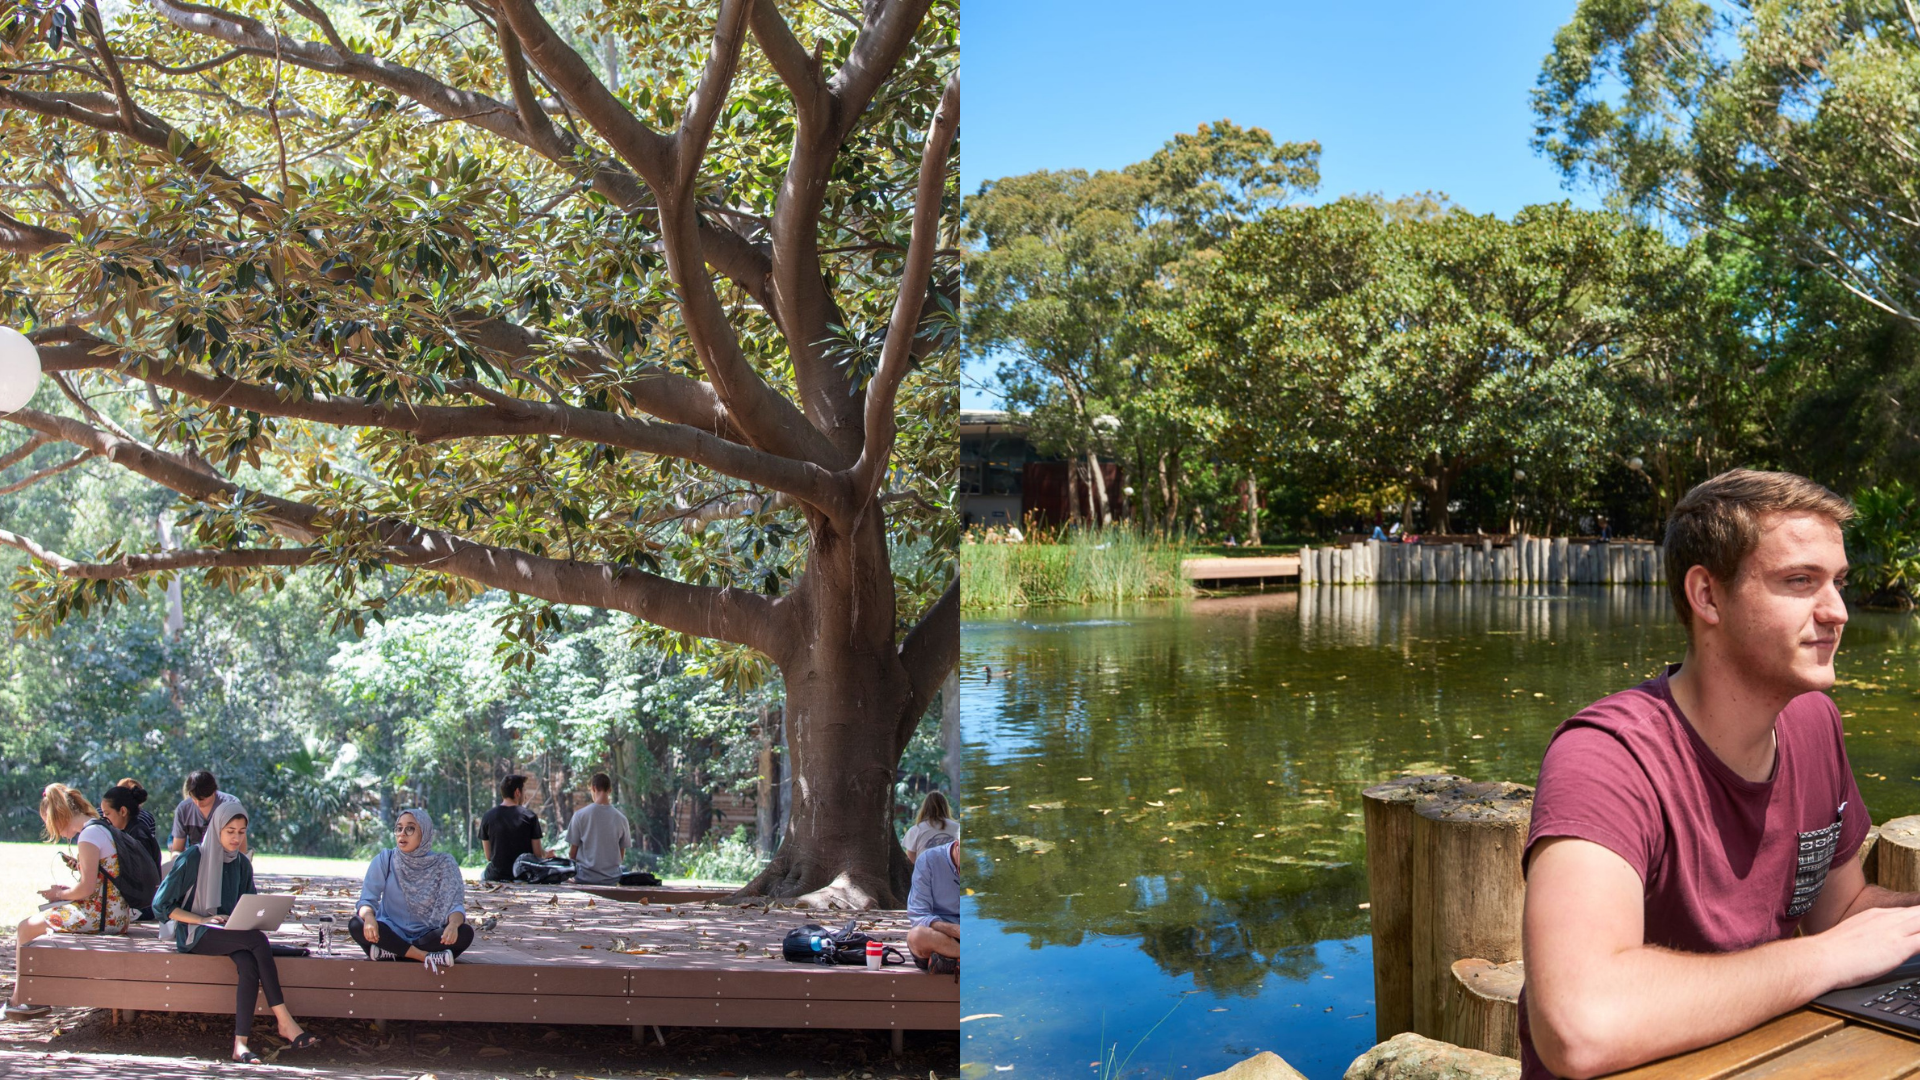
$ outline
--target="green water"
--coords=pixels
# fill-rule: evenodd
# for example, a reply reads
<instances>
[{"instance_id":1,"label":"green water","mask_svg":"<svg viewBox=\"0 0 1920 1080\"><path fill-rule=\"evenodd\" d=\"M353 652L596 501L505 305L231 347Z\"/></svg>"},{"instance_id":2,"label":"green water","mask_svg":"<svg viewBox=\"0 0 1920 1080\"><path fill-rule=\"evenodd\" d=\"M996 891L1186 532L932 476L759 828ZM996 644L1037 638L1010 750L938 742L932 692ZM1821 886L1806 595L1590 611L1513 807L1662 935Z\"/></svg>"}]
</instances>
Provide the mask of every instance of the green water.
<instances>
[{"instance_id":1,"label":"green water","mask_svg":"<svg viewBox=\"0 0 1920 1080\"><path fill-rule=\"evenodd\" d=\"M1116 1041L1122 1057L1163 1015L1126 1072L1136 1076L1204 1076L1260 1049L1275 1050L1314 1080L1333 1079L1374 1037L1360 790L1399 773L1450 771L1476 779L1534 782L1547 737L1562 719L1588 702L1651 676L1685 649L1663 589L1391 586L1344 588L1053 612L966 623L963 632L964 819L972 853L963 1011L1002 1014L963 1024L963 1060L969 1076L1099 1076L1092 1064ZM1851 760L1875 822L1920 811L1920 624L1910 617L1856 613L1843 638L1835 698L1847 716Z\"/></svg>"}]
</instances>

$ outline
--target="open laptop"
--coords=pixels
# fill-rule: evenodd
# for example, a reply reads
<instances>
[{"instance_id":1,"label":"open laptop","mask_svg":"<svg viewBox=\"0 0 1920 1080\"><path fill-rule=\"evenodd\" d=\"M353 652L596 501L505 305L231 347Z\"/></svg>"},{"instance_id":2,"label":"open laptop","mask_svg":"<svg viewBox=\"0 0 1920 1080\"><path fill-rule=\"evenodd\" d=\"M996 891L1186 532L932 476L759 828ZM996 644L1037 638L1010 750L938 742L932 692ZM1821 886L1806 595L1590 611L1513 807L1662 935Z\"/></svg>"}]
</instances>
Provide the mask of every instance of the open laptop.
<instances>
[{"instance_id":1,"label":"open laptop","mask_svg":"<svg viewBox=\"0 0 1920 1080\"><path fill-rule=\"evenodd\" d=\"M1916 956L1875 982L1829 992L1811 1002L1815 1008L1874 1026L1911 1036L1920 1033L1920 956Z\"/></svg>"},{"instance_id":2,"label":"open laptop","mask_svg":"<svg viewBox=\"0 0 1920 1080\"><path fill-rule=\"evenodd\" d=\"M238 899L231 914L224 923L225 928L231 930L252 930L271 931L279 928L283 922L291 916L294 898L290 895L273 895L245 894Z\"/></svg>"}]
</instances>

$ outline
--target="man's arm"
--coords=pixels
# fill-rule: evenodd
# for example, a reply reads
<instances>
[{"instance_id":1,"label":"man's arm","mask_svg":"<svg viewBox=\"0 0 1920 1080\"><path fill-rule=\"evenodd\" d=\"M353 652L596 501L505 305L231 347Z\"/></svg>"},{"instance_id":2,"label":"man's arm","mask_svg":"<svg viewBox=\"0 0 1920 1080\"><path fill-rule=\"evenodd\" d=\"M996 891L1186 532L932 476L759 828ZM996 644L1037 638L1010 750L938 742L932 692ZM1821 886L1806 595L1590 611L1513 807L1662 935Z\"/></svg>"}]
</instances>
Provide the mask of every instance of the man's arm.
<instances>
[{"instance_id":1,"label":"man's arm","mask_svg":"<svg viewBox=\"0 0 1920 1080\"><path fill-rule=\"evenodd\" d=\"M1870 908L1839 921L1824 933L1772 942L1749 950L1723 954L1680 953L1644 944L1644 894L1640 876L1622 857L1600 844L1572 838L1551 838L1536 846L1530 866L1523 923L1530 1036L1544 1064L1560 1076L1580 1080L1715 1043L1750 1029L1829 990L1862 982L1891 970L1920 949L1920 909Z\"/></svg>"}]
</instances>

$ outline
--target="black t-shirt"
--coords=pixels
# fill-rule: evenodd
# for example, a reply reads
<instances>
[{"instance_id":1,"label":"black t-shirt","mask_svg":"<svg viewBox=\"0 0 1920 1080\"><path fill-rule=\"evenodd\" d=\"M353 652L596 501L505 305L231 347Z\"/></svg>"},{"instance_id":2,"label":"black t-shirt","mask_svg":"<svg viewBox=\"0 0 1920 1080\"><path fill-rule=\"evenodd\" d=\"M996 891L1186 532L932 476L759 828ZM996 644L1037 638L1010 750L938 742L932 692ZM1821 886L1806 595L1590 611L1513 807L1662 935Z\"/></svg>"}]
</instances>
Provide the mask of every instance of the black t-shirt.
<instances>
[{"instance_id":1,"label":"black t-shirt","mask_svg":"<svg viewBox=\"0 0 1920 1080\"><path fill-rule=\"evenodd\" d=\"M533 852L533 841L544 836L540 819L527 808L503 803L494 807L483 816L480 827L480 837L491 845L487 877L494 880L510 880L513 876L513 865L518 856Z\"/></svg>"}]
</instances>

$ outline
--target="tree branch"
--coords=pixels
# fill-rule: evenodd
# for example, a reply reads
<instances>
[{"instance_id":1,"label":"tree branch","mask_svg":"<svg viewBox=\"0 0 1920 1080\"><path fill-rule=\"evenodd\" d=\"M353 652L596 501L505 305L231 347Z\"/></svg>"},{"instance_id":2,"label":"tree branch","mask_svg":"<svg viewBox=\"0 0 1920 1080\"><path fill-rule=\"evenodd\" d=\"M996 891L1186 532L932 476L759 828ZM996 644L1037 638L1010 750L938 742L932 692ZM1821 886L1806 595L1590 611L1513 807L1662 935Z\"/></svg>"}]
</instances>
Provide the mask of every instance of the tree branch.
<instances>
[{"instance_id":1,"label":"tree branch","mask_svg":"<svg viewBox=\"0 0 1920 1080\"><path fill-rule=\"evenodd\" d=\"M931 124L924 147L914 209L910 244L898 295L878 368L867 389L864 448L852 471L855 496L863 505L877 493L884 477L896 433L894 410L897 394L911 361L911 346L917 332L931 274L948 169L948 153L958 127L960 102L958 74L951 77Z\"/></svg>"},{"instance_id":2,"label":"tree branch","mask_svg":"<svg viewBox=\"0 0 1920 1080\"><path fill-rule=\"evenodd\" d=\"M52 441L51 437L35 432L20 446L0 457L0 472L25 460L41 447Z\"/></svg>"},{"instance_id":3,"label":"tree branch","mask_svg":"<svg viewBox=\"0 0 1920 1080\"><path fill-rule=\"evenodd\" d=\"M735 76L746 32L746 20L753 7L753 0L722 0L715 33L701 78L689 100L674 139L675 191L682 194L692 191L717 120Z\"/></svg>"},{"instance_id":4,"label":"tree branch","mask_svg":"<svg viewBox=\"0 0 1920 1080\"><path fill-rule=\"evenodd\" d=\"M470 541L445 531L423 528L394 518L355 522L373 534L381 558L396 565L436 572L555 602L617 609L673 631L743 644L776 657L794 640L790 602L734 588L693 585L612 564L559 560ZM249 490L189 469L174 456L69 419L22 408L3 419L97 453L112 462L199 502L246 500L264 509L278 531L308 544L341 525L315 507ZM9 532L0 542L13 543L55 567L79 565Z\"/></svg>"},{"instance_id":5,"label":"tree branch","mask_svg":"<svg viewBox=\"0 0 1920 1080\"><path fill-rule=\"evenodd\" d=\"M111 562L90 564L80 563L45 548L28 538L0 529L0 542L19 548L69 578L89 580L117 580L153 573L211 567L232 568L296 567L308 565L325 557L328 549L313 547L290 548L200 549L125 555Z\"/></svg>"},{"instance_id":6,"label":"tree branch","mask_svg":"<svg viewBox=\"0 0 1920 1080\"><path fill-rule=\"evenodd\" d=\"M671 183L669 166L674 152L670 140L641 122L600 82L577 53L560 38L531 0L496 0L503 23L508 24L533 63L629 166L659 193Z\"/></svg>"},{"instance_id":7,"label":"tree branch","mask_svg":"<svg viewBox=\"0 0 1920 1080\"><path fill-rule=\"evenodd\" d=\"M12 494L32 486L50 477L72 469L94 456L91 451L83 451L62 463L42 469L20 480L0 487L0 496Z\"/></svg>"},{"instance_id":8,"label":"tree branch","mask_svg":"<svg viewBox=\"0 0 1920 1080\"><path fill-rule=\"evenodd\" d=\"M33 225L19 220L0 211L0 249L20 254L35 255L50 249L71 243L74 239L70 234Z\"/></svg>"},{"instance_id":9,"label":"tree branch","mask_svg":"<svg viewBox=\"0 0 1920 1080\"><path fill-rule=\"evenodd\" d=\"M143 362L128 357L112 344L90 336L49 331L42 355L43 370L110 369L214 405L342 427L370 427L408 432L425 443L472 437L545 436L573 438L648 454L677 457L757 486L786 492L832 515L845 511L844 486L820 466L759 451L684 425L639 420L601 411L496 395L490 406L441 406L372 402L350 397L310 398L284 395L279 388L201 374L184 366L153 360Z\"/></svg>"},{"instance_id":10,"label":"tree branch","mask_svg":"<svg viewBox=\"0 0 1920 1080\"><path fill-rule=\"evenodd\" d=\"M920 719L930 705L942 682L958 663L960 636L960 582L957 575L922 618L909 632L900 647L899 656L908 676L911 697L896 738L896 746L904 748Z\"/></svg>"}]
</instances>

